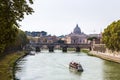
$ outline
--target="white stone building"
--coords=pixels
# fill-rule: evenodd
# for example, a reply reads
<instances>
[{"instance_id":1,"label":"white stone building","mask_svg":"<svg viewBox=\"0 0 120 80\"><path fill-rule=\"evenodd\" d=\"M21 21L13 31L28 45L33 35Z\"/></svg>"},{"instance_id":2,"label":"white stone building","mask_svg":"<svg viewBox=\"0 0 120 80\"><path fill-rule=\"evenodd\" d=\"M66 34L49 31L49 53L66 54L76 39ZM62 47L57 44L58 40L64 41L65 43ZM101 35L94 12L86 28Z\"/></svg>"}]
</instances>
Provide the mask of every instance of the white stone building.
<instances>
[{"instance_id":1,"label":"white stone building","mask_svg":"<svg viewBox=\"0 0 120 80\"><path fill-rule=\"evenodd\" d=\"M82 32L81 31L80 27L77 25L79 24L77 24L72 33L71 33L65 37L66 43L69 44L83 44L87 43L87 35Z\"/></svg>"}]
</instances>

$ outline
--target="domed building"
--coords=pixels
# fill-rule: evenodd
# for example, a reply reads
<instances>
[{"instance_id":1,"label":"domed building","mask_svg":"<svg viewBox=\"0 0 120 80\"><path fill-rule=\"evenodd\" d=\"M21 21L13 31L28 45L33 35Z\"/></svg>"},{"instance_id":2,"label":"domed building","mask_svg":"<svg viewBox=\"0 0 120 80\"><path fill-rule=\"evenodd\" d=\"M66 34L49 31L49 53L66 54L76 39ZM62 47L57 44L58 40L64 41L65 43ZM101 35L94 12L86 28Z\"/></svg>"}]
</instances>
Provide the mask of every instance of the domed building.
<instances>
[{"instance_id":1,"label":"domed building","mask_svg":"<svg viewBox=\"0 0 120 80\"><path fill-rule=\"evenodd\" d=\"M78 23L74 29L73 33L76 34L81 34L81 30L78 25Z\"/></svg>"},{"instance_id":2,"label":"domed building","mask_svg":"<svg viewBox=\"0 0 120 80\"><path fill-rule=\"evenodd\" d=\"M73 31L73 32L66 36L66 43L69 44L82 44L87 43L87 35L82 32L81 31L80 27L77 25L79 24L77 24Z\"/></svg>"}]
</instances>

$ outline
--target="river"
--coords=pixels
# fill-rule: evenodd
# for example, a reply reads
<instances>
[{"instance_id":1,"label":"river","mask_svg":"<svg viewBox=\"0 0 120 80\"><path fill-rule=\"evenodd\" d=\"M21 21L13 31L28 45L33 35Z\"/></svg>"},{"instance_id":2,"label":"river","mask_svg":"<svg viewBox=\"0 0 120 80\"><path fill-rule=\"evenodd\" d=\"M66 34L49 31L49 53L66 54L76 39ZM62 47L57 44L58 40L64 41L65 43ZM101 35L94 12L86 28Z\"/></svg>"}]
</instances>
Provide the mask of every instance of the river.
<instances>
[{"instance_id":1,"label":"river","mask_svg":"<svg viewBox=\"0 0 120 80\"><path fill-rule=\"evenodd\" d=\"M92 56L88 56L87 54L82 52L78 53L70 51L71 52L63 53L62 51L58 50L54 51L56 52L50 53L47 51L43 51L39 53L35 53L35 55L29 55L22 59L18 62L16 67L17 67L16 73L15 75L17 79L22 80L120 80L120 64L107 61ZM80 62L84 70L82 73L71 72L69 69L69 66L68 66L71 61L73 61Z\"/></svg>"}]
</instances>

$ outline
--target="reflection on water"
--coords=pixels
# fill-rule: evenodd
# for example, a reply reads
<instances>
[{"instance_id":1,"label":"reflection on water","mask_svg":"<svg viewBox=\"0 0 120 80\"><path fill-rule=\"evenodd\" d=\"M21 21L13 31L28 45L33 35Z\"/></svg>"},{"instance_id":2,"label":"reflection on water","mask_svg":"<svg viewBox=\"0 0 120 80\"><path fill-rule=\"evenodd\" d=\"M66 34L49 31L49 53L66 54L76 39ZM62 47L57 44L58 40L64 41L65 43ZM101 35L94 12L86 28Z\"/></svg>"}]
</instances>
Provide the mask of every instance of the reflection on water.
<instances>
[{"instance_id":1,"label":"reflection on water","mask_svg":"<svg viewBox=\"0 0 120 80\"><path fill-rule=\"evenodd\" d=\"M105 61L104 64L104 76L105 80L120 80L120 64L118 63L111 62L107 61Z\"/></svg>"},{"instance_id":2,"label":"reflection on water","mask_svg":"<svg viewBox=\"0 0 120 80\"><path fill-rule=\"evenodd\" d=\"M72 52L62 53L62 51L55 51L54 53L50 53L46 51L44 51L40 53L36 53L35 55L29 55L21 60L18 64L17 67L20 67L20 70L17 70L15 75L16 77L17 78L21 80L120 80L120 76L119 75L120 73L119 68L120 70L120 65L116 63L105 61L98 58L89 56L84 53L78 53ZM75 61L80 62L84 70L82 73L78 73L72 72L69 70L69 65L68 67L70 61Z\"/></svg>"}]
</instances>

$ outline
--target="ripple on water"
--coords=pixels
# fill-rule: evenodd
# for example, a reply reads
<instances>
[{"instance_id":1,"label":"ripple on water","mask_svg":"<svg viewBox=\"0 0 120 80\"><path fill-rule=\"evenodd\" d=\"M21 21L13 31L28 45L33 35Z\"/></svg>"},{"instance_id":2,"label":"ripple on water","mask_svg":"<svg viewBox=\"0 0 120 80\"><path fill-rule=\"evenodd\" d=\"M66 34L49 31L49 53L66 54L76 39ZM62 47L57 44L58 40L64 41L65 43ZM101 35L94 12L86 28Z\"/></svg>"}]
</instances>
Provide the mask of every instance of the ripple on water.
<instances>
[{"instance_id":1,"label":"ripple on water","mask_svg":"<svg viewBox=\"0 0 120 80\"><path fill-rule=\"evenodd\" d=\"M48 51L44 51L40 53L36 53L34 56L30 56L30 55L24 58L20 61L19 62L17 66L21 70L17 70L15 75L16 75L17 78L21 80L119 80L120 78L119 73L120 75L120 65L115 63L113 63L106 61L100 59L95 57L89 56L84 53L77 53L73 52L61 53L63 52L58 50L53 53L49 53ZM80 62L84 70L82 73L77 73L69 71L69 65L68 67L70 61L75 61Z\"/></svg>"}]
</instances>

